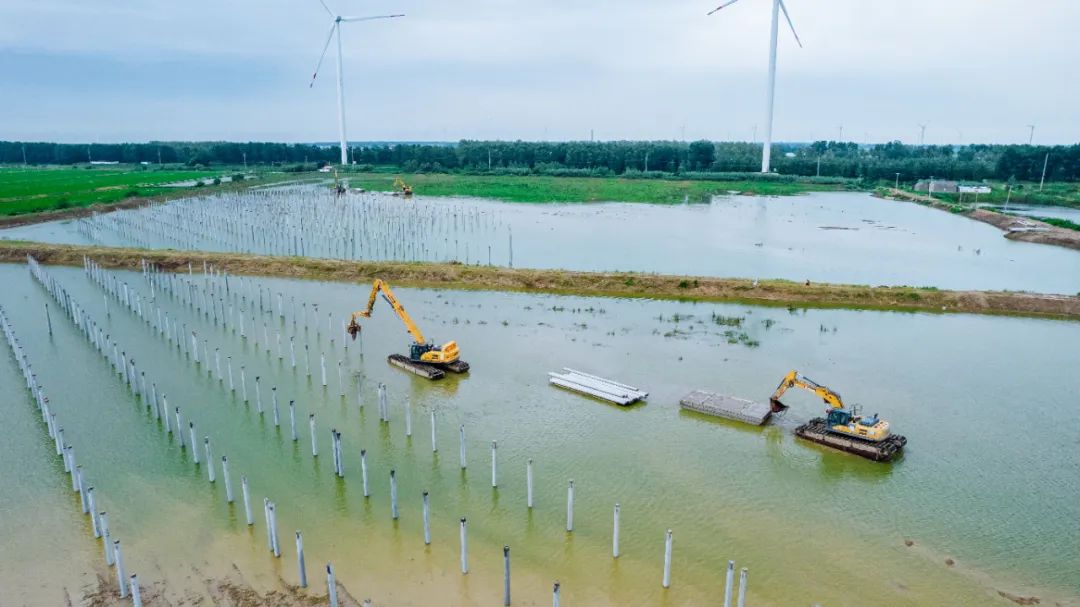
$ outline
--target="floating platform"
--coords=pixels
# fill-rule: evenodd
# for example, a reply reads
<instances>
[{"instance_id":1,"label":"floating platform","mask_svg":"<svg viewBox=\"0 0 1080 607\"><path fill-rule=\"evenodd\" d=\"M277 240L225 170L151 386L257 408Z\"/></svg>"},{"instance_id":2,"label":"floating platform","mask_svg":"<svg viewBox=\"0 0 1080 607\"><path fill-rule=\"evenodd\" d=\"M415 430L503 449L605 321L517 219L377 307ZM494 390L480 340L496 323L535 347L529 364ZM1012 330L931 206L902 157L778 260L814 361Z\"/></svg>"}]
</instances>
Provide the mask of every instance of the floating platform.
<instances>
[{"instance_id":1,"label":"floating platform","mask_svg":"<svg viewBox=\"0 0 1080 607\"><path fill-rule=\"evenodd\" d=\"M435 365L413 361L406 356L399 354L390 354L387 359L388 363L414 374L430 380L435 380L442 379L445 375L444 369L456 373L464 373L470 370L470 365L461 359L445 365Z\"/></svg>"},{"instance_id":2,"label":"floating platform","mask_svg":"<svg viewBox=\"0 0 1080 607\"><path fill-rule=\"evenodd\" d=\"M809 422L798 427L795 431L796 436L823 445L860 456L878 462L887 462L892 460L901 452L907 441L906 437L894 434L884 440L876 442L863 440L838 434L831 432L825 418L814 418Z\"/></svg>"},{"instance_id":3,"label":"floating platform","mask_svg":"<svg viewBox=\"0 0 1080 607\"><path fill-rule=\"evenodd\" d=\"M563 373L549 372L549 382L559 387L605 400L622 406L626 406L647 398L648 394L638 388L568 368L563 368Z\"/></svg>"},{"instance_id":4,"label":"floating platform","mask_svg":"<svg viewBox=\"0 0 1080 607\"><path fill-rule=\"evenodd\" d=\"M759 426L764 424L771 417L772 409L769 404L723 395L701 390L694 390L680 400L680 406L685 409L709 415Z\"/></svg>"}]
</instances>

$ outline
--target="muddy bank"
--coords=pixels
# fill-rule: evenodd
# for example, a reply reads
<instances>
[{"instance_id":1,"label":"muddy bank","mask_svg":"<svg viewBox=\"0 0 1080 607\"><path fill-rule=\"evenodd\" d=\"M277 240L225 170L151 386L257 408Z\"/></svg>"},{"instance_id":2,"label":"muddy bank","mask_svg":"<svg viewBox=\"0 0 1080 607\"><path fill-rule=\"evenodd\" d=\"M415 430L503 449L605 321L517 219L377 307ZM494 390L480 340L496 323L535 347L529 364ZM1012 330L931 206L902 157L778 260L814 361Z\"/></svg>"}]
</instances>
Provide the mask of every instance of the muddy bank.
<instances>
[{"instance_id":1,"label":"muddy bank","mask_svg":"<svg viewBox=\"0 0 1080 607\"><path fill-rule=\"evenodd\" d=\"M189 263L200 272L204 261L230 273L364 283L377 276L401 286L518 291L557 294L750 303L760 305L799 307L828 307L1039 316L1080 319L1080 296L990 291L954 291L909 287L878 287L770 280L730 279L623 272L614 273L516 269L444 263L360 262L307 258L45 244L26 242L0 242L0 261L23 262L29 253L45 264L82 266L84 256L90 256L106 267L136 270L143 258L170 270L187 271Z\"/></svg>"},{"instance_id":2,"label":"muddy bank","mask_svg":"<svg viewBox=\"0 0 1080 607\"><path fill-rule=\"evenodd\" d=\"M1080 232L1056 226L1030 218L1013 216L982 209L976 209L957 214L995 226L1005 232L1004 237L1011 240L1053 245L1080 250ZM951 212L952 205L930 197L888 187L885 194L875 193L885 198L907 200ZM1038 231L1015 231L1014 228L1036 228Z\"/></svg>"},{"instance_id":3,"label":"muddy bank","mask_svg":"<svg viewBox=\"0 0 1080 607\"><path fill-rule=\"evenodd\" d=\"M1035 219L1018 217L981 209L978 209L965 214L973 219L993 225L1005 231L1005 238L1012 240L1056 245L1080 251L1080 231L1073 230L1052 225ZM1014 227L1046 229L1044 231L1010 231Z\"/></svg>"}]
</instances>

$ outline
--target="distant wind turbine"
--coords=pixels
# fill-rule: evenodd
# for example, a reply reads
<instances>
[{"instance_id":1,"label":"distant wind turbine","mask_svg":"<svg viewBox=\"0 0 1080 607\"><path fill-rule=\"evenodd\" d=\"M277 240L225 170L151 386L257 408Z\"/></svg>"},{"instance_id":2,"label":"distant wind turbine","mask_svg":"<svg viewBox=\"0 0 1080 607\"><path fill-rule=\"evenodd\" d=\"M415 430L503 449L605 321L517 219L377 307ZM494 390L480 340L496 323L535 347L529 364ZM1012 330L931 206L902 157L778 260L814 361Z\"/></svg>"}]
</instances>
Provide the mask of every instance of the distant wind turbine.
<instances>
[{"instance_id":1,"label":"distant wind turbine","mask_svg":"<svg viewBox=\"0 0 1080 607\"><path fill-rule=\"evenodd\" d=\"M1033 141L1033 137L1036 125L1032 124L1027 125L1030 131L1029 134L1029 145L1032 145Z\"/></svg>"},{"instance_id":2,"label":"distant wind turbine","mask_svg":"<svg viewBox=\"0 0 1080 607\"><path fill-rule=\"evenodd\" d=\"M339 124L339 131L341 151L341 165L348 165L347 144L345 122L345 110L343 92L343 71L342 50L340 26L342 22L355 22L404 17L400 14L360 17L340 16L331 11L324 0L319 0L323 7L333 19L328 35L308 88L313 87L320 68L332 40L336 34L337 40L337 85Z\"/></svg>"},{"instance_id":3,"label":"distant wind turbine","mask_svg":"<svg viewBox=\"0 0 1080 607\"><path fill-rule=\"evenodd\" d=\"M782 11L800 49L802 45L783 0L773 0L771 27L769 71L767 90L765 136L762 158L762 173L768 173L770 169L775 85L779 18L779 13ZM706 14L711 15L733 4L739 0L727 0L722 4Z\"/></svg>"},{"instance_id":4,"label":"distant wind turbine","mask_svg":"<svg viewBox=\"0 0 1080 607\"><path fill-rule=\"evenodd\" d=\"M925 135L927 124L923 123L924 124L918 124L920 131L919 145L921 146L924 145L925 139Z\"/></svg>"}]
</instances>

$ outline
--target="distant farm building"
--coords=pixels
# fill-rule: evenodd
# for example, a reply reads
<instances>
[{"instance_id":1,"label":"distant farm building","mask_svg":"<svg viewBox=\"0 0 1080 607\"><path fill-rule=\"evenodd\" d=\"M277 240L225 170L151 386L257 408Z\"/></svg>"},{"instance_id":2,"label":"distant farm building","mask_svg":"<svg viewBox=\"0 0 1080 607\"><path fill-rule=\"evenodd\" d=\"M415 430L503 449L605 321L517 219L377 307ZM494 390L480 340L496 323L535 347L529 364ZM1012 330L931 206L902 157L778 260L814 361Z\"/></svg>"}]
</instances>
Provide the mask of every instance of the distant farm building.
<instances>
[{"instance_id":1,"label":"distant farm building","mask_svg":"<svg viewBox=\"0 0 1080 607\"><path fill-rule=\"evenodd\" d=\"M919 180L914 187L915 191L919 191L926 192L931 191L937 193L957 193L959 190L959 184L957 181L943 180Z\"/></svg>"}]
</instances>

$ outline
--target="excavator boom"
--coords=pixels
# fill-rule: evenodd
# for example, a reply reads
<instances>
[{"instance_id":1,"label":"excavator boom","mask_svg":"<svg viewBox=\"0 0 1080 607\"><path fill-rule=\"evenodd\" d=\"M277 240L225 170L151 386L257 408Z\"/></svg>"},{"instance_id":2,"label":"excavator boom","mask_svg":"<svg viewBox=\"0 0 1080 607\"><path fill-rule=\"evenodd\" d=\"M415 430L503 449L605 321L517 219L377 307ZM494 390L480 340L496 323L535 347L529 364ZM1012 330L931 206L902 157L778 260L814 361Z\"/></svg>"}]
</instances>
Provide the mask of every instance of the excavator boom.
<instances>
[{"instance_id":1,"label":"excavator boom","mask_svg":"<svg viewBox=\"0 0 1080 607\"><path fill-rule=\"evenodd\" d=\"M384 298L388 302L405 325L409 333L418 344L427 343L422 333L396 298L386 282L377 278L373 284L365 310L353 313L348 330L354 340L359 330L358 317L370 318L372 314L377 297L381 292Z\"/></svg>"},{"instance_id":2,"label":"excavator boom","mask_svg":"<svg viewBox=\"0 0 1080 607\"><path fill-rule=\"evenodd\" d=\"M793 370L784 377L769 400L775 405L779 404L779 400L788 389L792 387L798 387L812 392L820 397L831 407L835 409L843 409L844 407L842 400L839 394L826 387L819 384L808 378L799 375L798 372Z\"/></svg>"}]
</instances>

